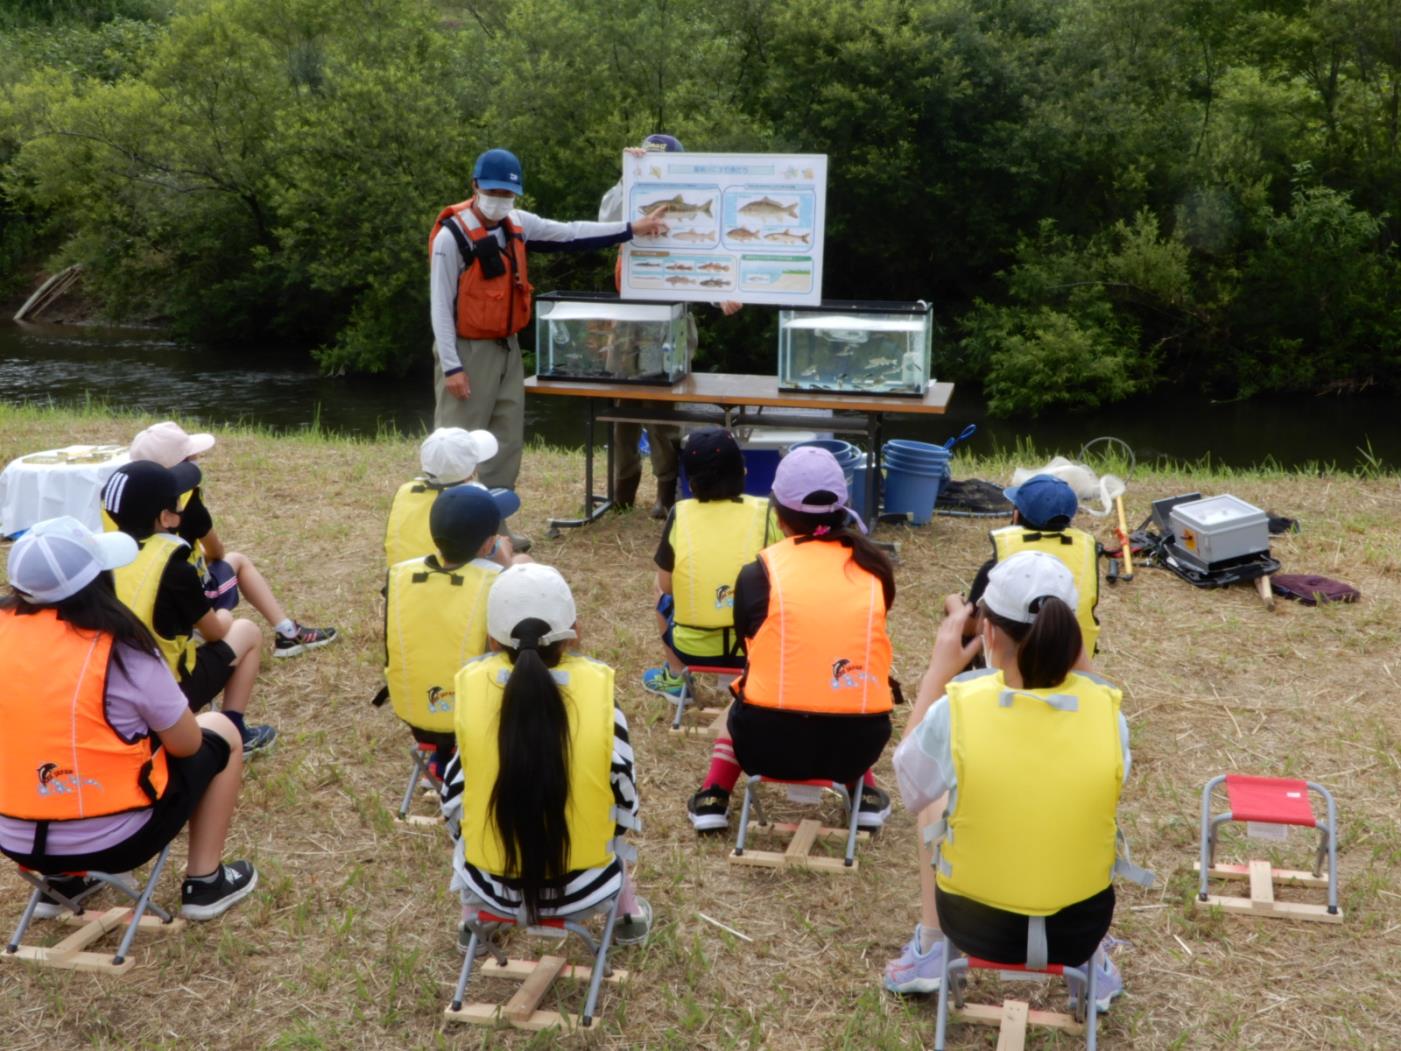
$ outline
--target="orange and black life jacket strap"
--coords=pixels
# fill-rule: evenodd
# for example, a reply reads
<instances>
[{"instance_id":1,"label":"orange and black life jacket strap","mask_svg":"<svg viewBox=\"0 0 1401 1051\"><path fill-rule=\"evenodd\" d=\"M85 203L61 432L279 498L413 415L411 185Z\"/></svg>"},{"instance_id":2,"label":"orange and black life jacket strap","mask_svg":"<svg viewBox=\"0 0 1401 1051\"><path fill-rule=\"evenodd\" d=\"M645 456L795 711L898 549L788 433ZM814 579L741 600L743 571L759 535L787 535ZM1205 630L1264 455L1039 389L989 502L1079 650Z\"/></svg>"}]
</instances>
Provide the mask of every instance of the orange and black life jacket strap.
<instances>
[{"instance_id":1,"label":"orange and black life jacket strap","mask_svg":"<svg viewBox=\"0 0 1401 1051\"><path fill-rule=\"evenodd\" d=\"M151 779L151 774L153 770L154 759L146 761L142 766L138 778L138 784L153 805L160 798Z\"/></svg>"}]
</instances>

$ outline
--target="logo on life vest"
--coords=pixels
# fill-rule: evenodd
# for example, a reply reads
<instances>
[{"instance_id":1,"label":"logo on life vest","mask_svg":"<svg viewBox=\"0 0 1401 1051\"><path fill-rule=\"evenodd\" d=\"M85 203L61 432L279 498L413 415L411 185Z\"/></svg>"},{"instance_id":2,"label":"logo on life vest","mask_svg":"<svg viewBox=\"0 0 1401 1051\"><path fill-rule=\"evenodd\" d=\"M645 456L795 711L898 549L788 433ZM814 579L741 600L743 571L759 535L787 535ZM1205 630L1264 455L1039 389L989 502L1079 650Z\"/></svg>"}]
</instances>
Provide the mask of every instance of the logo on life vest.
<instances>
[{"instance_id":1,"label":"logo on life vest","mask_svg":"<svg viewBox=\"0 0 1401 1051\"><path fill-rule=\"evenodd\" d=\"M830 688L834 690L846 688L858 688L862 683L875 681L871 675L862 667L845 658L840 658L832 664Z\"/></svg>"},{"instance_id":2,"label":"logo on life vest","mask_svg":"<svg viewBox=\"0 0 1401 1051\"><path fill-rule=\"evenodd\" d=\"M731 586L727 584L721 584L715 588L715 608L720 609L733 608L734 602L733 590Z\"/></svg>"},{"instance_id":3,"label":"logo on life vest","mask_svg":"<svg viewBox=\"0 0 1401 1051\"><path fill-rule=\"evenodd\" d=\"M429 713L452 713L455 694L452 690L445 690L437 686L432 686L427 691L428 707Z\"/></svg>"},{"instance_id":4,"label":"logo on life vest","mask_svg":"<svg viewBox=\"0 0 1401 1051\"><path fill-rule=\"evenodd\" d=\"M36 774L39 783L37 791L40 796L67 794L83 786L101 789L100 783L90 778L79 778L71 769L61 768L56 763L48 762L37 767Z\"/></svg>"}]
</instances>

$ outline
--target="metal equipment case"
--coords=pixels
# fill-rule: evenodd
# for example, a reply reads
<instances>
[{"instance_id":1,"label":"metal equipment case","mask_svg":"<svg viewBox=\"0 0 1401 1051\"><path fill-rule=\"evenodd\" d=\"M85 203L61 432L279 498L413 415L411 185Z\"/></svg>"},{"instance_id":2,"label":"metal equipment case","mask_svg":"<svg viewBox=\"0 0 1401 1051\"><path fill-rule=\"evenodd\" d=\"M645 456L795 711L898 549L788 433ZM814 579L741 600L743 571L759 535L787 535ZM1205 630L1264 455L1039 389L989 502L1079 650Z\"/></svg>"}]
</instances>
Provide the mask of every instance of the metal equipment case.
<instances>
[{"instance_id":1,"label":"metal equipment case","mask_svg":"<svg viewBox=\"0 0 1401 1051\"><path fill-rule=\"evenodd\" d=\"M1177 504L1170 510L1169 518L1174 539L1174 553L1194 568L1209 572L1229 563L1269 552L1268 516L1265 512L1229 494Z\"/></svg>"}]
</instances>

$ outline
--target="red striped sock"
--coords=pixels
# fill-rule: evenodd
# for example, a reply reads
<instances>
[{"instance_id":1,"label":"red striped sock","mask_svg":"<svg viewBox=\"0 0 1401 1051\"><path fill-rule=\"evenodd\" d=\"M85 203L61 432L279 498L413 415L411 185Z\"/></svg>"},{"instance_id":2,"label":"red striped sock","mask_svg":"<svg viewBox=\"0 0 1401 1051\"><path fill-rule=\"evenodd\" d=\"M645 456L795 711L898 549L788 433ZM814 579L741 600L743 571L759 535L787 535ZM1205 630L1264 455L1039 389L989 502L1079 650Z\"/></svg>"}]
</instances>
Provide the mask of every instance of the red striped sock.
<instances>
[{"instance_id":1,"label":"red striped sock","mask_svg":"<svg viewBox=\"0 0 1401 1051\"><path fill-rule=\"evenodd\" d=\"M713 748L710 766L702 789L719 788L727 792L732 792L742 771L735 759L732 740L724 737L717 737Z\"/></svg>"}]
</instances>

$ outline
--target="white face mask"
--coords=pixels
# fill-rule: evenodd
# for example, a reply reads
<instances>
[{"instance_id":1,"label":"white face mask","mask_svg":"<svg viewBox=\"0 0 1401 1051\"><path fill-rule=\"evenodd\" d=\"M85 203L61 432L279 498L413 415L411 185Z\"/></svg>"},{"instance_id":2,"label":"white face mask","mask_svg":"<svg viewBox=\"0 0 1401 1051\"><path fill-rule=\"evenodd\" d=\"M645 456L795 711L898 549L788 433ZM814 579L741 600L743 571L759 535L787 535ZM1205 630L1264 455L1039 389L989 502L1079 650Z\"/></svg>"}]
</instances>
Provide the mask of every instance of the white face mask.
<instances>
[{"instance_id":1,"label":"white face mask","mask_svg":"<svg viewBox=\"0 0 1401 1051\"><path fill-rule=\"evenodd\" d=\"M476 201L477 209L485 219L491 222L499 221L505 218L514 205L514 195L504 196L491 196L484 194L478 194Z\"/></svg>"}]
</instances>

